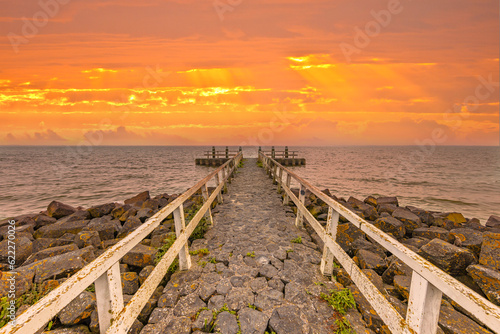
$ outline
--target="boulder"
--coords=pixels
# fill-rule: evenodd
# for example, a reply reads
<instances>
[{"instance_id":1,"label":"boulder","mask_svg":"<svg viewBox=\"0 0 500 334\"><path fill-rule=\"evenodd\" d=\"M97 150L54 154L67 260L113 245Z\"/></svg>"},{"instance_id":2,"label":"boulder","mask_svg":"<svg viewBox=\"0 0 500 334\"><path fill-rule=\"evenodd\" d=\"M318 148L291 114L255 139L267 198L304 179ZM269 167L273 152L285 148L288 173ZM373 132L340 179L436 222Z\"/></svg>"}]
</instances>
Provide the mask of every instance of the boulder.
<instances>
[{"instance_id":1,"label":"boulder","mask_svg":"<svg viewBox=\"0 0 500 334\"><path fill-rule=\"evenodd\" d=\"M14 293L16 298L20 297L20 296L31 289L33 285L32 281L33 277L33 274L27 273L28 274L17 272L0 272L0 298L7 297L9 294Z\"/></svg>"},{"instance_id":2,"label":"boulder","mask_svg":"<svg viewBox=\"0 0 500 334\"><path fill-rule=\"evenodd\" d=\"M66 253L74 251L76 251L80 248L75 244L68 244L70 245L66 245L49 248L38 252L31 255L23 264L23 266L25 266L35 262L38 261L42 260L46 258L52 257Z\"/></svg>"},{"instance_id":3,"label":"boulder","mask_svg":"<svg viewBox=\"0 0 500 334\"><path fill-rule=\"evenodd\" d=\"M66 327L62 327L52 330L48 331L44 331L43 334L90 334L89 328L85 325L77 325L79 326Z\"/></svg>"},{"instance_id":4,"label":"boulder","mask_svg":"<svg viewBox=\"0 0 500 334\"><path fill-rule=\"evenodd\" d=\"M380 204L377 206L377 210L379 214L386 213L387 213L390 215L398 208L396 205L390 204Z\"/></svg>"},{"instance_id":5,"label":"boulder","mask_svg":"<svg viewBox=\"0 0 500 334\"><path fill-rule=\"evenodd\" d=\"M384 248L378 244L374 242L372 242L363 238L358 238L353 242L351 246L354 254L355 256L357 254L359 250L363 249L377 254L383 258L387 257L386 256L386 252Z\"/></svg>"},{"instance_id":6,"label":"boulder","mask_svg":"<svg viewBox=\"0 0 500 334\"><path fill-rule=\"evenodd\" d=\"M306 317L299 307L290 305L288 306L282 306L277 308L273 311L271 316L269 320L269 328L277 334L304 334L309 333L308 329L309 325Z\"/></svg>"},{"instance_id":7,"label":"boulder","mask_svg":"<svg viewBox=\"0 0 500 334\"><path fill-rule=\"evenodd\" d=\"M216 333L227 334L235 334L239 333L239 328L237 320L236 315L230 313L226 311L219 313L215 322L215 331Z\"/></svg>"},{"instance_id":8,"label":"boulder","mask_svg":"<svg viewBox=\"0 0 500 334\"><path fill-rule=\"evenodd\" d=\"M393 217L402 221L405 227L406 233L411 235L411 234L415 228L416 229L423 226L420 218L409 210L402 208L397 208L392 214Z\"/></svg>"},{"instance_id":9,"label":"boulder","mask_svg":"<svg viewBox=\"0 0 500 334\"><path fill-rule=\"evenodd\" d=\"M33 219L35 223L35 228L39 228L43 226L49 225L54 223L58 220L56 218L43 214L38 214L40 215L36 215Z\"/></svg>"},{"instance_id":10,"label":"boulder","mask_svg":"<svg viewBox=\"0 0 500 334\"><path fill-rule=\"evenodd\" d=\"M444 213L436 214L435 217L438 217L444 220L448 220L460 225L466 223L466 219L465 218L461 213L453 212L447 212L449 213Z\"/></svg>"},{"instance_id":11,"label":"boulder","mask_svg":"<svg viewBox=\"0 0 500 334\"><path fill-rule=\"evenodd\" d=\"M135 216L137 213L137 209L132 207L124 213L118 218L120 220L118 221L124 222L130 217Z\"/></svg>"},{"instance_id":12,"label":"boulder","mask_svg":"<svg viewBox=\"0 0 500 334\"><path fill-rule=\"evenodd\" d=\"M485 225L487 227L496 228L500 227L500 216L491 215L487 221Z\"/></svg>"},{"instance_id":13,"label":"boulder","mask_svg":"<svg viewBox=\"0 0 500 334\"><path fill-rule=\"evenodd\" d=\"M179 300L174 308L173 313L175 317L185 316L190 317L195 316L198 311L202 308L207 306L199 297L197 294L193 293L184 297Z\"/></svg>"},{"instance_id":14,"label":"boulder","mask_svg":"<svg viewBox=\"0 0 500 334\"><path fill-rule=\"evenodd\" d=\"M413 237L417 237L429 239L431 240L437 238L451 243L454 241L454 237L450 236L450 232L446 229L440 227L434 226L430 226L432 227L423 227L413 230L412 235Z\"/></svg>"},{"instance_id":15,"label":"boulder","mask_svg":"<svg viewBox=\"0 0 500 334\"><path fill-rule=\"evenodd\" d=\"M22 236L28 237L31 240L33 240L32 234L34 233L34 224L18 225L16 222L15 229L15 233L16 239L20 238ZM13 233L8 231L13 231L11 225L7 226L0 227L0 235L4 238L2 239L6 239Z\"/></svg>"},{"instance_id":16,"label":"boulder","mask_svg":"<svg viewBox=\"0 0 500 334\"><path fill-rule=\"evenodd\" d=\"M383 196L377 198L377 204L380 205L387 205L385 204L395 205L397 208L399 205L397 197L391 197Z\"/></svg>"},{"instance_id":17,"label":"boulder","mask_svg":"<svg viewBox=\"0 0 500 334\"><path fill-rule=\"evenodd\" d=\"M147 266L142 269L139 274L139 282L141 286L143 283L147 278L153 271L155 268L154 266L150 265L151 266Z\"/></svg>"},{"instance_id":18,"label":"boulder","mask_svg":"<svg viewBox=\"0 0 500 334\"><path fill-rule=\"evenodd\" d=\"M149 191L146 191L142 192L129 199L126 199L124 202L125 204L134 205L142 205L142 201L143 202L147 200L151 198L150 197Z\"/></svg>"},{"instance_id":19,"label":"boulder","mask_svg":"<svg viewBox=\"0 0 500 334\"><path fill-rule=\"evenodd\" d=\"M410 276L402 275L397 275L395 276L394 277L393 284L396 289L401 296L408 301L409 297L411 282L411 278Z\"/></svg>"},{"instance_id":20,"label":"boulder","mask_svg":"<svg viewBox=\"0 0 500 334\"><path fill-rule=\"evenodd\" d=\"M467 267L467 271L481 289L488 299L495 304L500 306L500 272L491 268L479 265L472 265Z\"/></svg>"},{"instance_id":21,"label":"boulder","mask_svg":"<svg viewBox=\"0 0 500 334\"><path fill-rule=\"evenodd\" d=\"M375 226L384 232L385 232L393 236L397 239L403 238L405 236L406 232L404 225L401 221L393 217L389 216L390 217L385 217L379 218L375 221L374 226Z\"/></svg>"},{"instance_id":22,"label":"boulder","mask_svg":"<svg viewBox=\"0 0 500 334\"><path fill-rule=\"evenodd\" d=\"M115 208L115 203L105 203L107 204L103 204L95 206L94 206L86 210L90 213L93 218L97 218L110 214L113 209Z\"/></svg>"},{"instance_id":23,"label":"boulder","mask_svg":"<svg viewBox=\"0 0 500 334\"><path fill-rule=\"evenodd\" d=\"M455 243L455 245L466 248L473 252L478 258L480 253L483 240L483 233L479 231L473 229L467 228L457 228L459 229L454 229L450 231L450 235Z\"/></svg>"},{"instance_id":24,"label":"boulder","mask_svg":"<svg viewBox=\"0 0 500 334\"><path fill-rule=\"evenodd\" d=\"M102 223L95 221L102 218L96 218L91 221L87 227L88 230L97 232L99 236L100 240L104 241L105 240L111 240L115 238L118 233L121 229L121 224L116 220Z\"/></svg>"},{"instance_id":25,"label":"boulder","mask_svg":"<svg viewBox=\"0 0 500 334\"><path fill-rule=\"evenodd\" d=\"M338 226L336 240L337 242L345 252L350 253L352 250L351 245L353 241L361 237L366 238L365 233L351 223L346 223L344 224L339 224Z\"/></svg>"},{"instance_id":26,"label":"boulder","mask_svg":"<svg viewBox=\"0 0 500 334\"><path fill-rule=\"evenodd\" d=\"M89 318L96 305L96 299L95 294L87 291L84 291L64 308L59 312L58 317L63 325L74 325L79 323L83 320Z\"/></svg>"},{"instance_id":27,"label":"boulder","mask_svg":"<svg viewBox=\"0 0 500 334\"><path fill-rule=\"evenodd\" d=\"M59 219L63 217L68 216L76 212L78 210L73 207L69 205L56 201L52 201L47 208L47 213L49 217L53 217L54 218Z\"/></svg>"},{"instance_id":28,"label":"boulder","mask_svg":"<svg viewBox=\"0 0 500 334\"><path fill-rule=\"evenodd\" d=\"M387 284L393 284L394 277L397 275L406 275L411 277L413 270L401 260L397 258L394 258L390 263L388 267L384 272L382 275L382 280Z\"/></svg>"},{"instance_id":29,"label":"boulder","mask_svg":"<svg viewBox=\"0 0 500 334\"><path fill-rule=\"evenodd\" d=\"M124 205L120 205L116 207L110 213L113 218L118 219L133 206L126 204Z\"/></svg>"},{"instance_id":30,"label":"boulder","mask_svg":"<svg viewBox=\"0 0 500 334\"><path fill-rule=\"evenodd\" d=\"M69 240L50 238L38 238L40 239L35 239L33 242L33 253L37 253L48 248L62 246L66 245L73 244L73 240Z\"/></svg>"},{"instance_id":31,"label":"boulder","mask_svg":"<svg viewBox=\"0 0 500 334\"><path fill-rule=\"evenodd\" d=\"M488 331L466 316L461 313L457 311L452 307L447 305L442 305L440 309L440 316L438 322L439 327L443 330L445 334L468 334L472 333L477 334L492 334L492 332Z\"/></svg>"},{"instance_id":32,"label":"boulder","mask_svg":"<svg viewBox=\"0 0 500 334\"><path fill-rule=\"evenodd\" d=\"M41 238L61 238L64 234L69 233L75 234L79 232L88 225L89 221L87 220L79 220L77 221L57 222L53 224L42 227L33 234L36 239Z\"/></svg>"},{"instance_id":33,"label":"boulder","mask_svg":"<svg viewBox=\"0 0 500 334\"><path fill-rule=\"evenodd\" d=\"M384 287L384 283L382 279L374 270L368 269L362 269L362 271L365 275L371 282L381 293L386 294L385 288Z\"/></svg>"},{"instance_id":34,"label":"boulder","mask_svg":"<svg viewBox=\"0 0 500 334\"><path fill-rule=\"evenodd\" d=\"M147 208L149 209L156 210L158 209L160 204L158 199L149 199L145 201L144 201L141 206L141 209Z\"/></svg>"},{"instance_id":35,"label":"boulder","mask_svg":"<svg viewBox=\"0 0 500 334\"><path fill-rule=\"evenodd\" d=\"M358 288L354 285L352 285L347 287L350 289L356 303L356 306L360 312L368 327L374 331L378 332L381 327L385 325L383 320L381 318L376 312L366 298L362 294Z\"/></svg>"},{"instance_id":36,"label":"boulder","mask_svg":"<svg viewBox=\"0 0 500 334\"><path fill-rule=\"evenodd\" d=\"M364 203L368 204L376 208L378 205L378 203L377 198L376 198L373 196L369 196L364 199Z\"/></svg>"},{"instance_id":37,"label":"boulder","mask_svg":"<svg viewBox=\"0 0 500 334\"><path fill-rule=\"evenodd\" d=\"M33 242L26 237L17 237L14 241L7 239L0 242L0 262L5 263L11 265L19 265L26 261L27 258L32 254L33 250ZM13 250L15 251L15 262L8 258L11 256L14 254L8 252ZM15 247L14 249L11 247Z\"/></svg>"},{"instance_id":38,"label":"boulder","mask_svg":"<svg viewBox=\"0 0 500 334\"><path fill-rule=\"evenodd\" d=\"M143 268L150 265L154 265L155 256L157 251L155 248L142 245L143 244L138 244L131 250L122 258L122 263L134 266Z\"/></svg>"},{"instance_id":39,"label":"boulder","mask_svg":"<svg viewBox=\"0 0 500 334\"><path fill-rule=\"evenodd\" d=\"M67 222L85 220L89 220L93 218L87 210L79 210L70 215L62 218L57 221L59 223Z\"/></svg>"},{"instance_id":40,"label":"boulder","mask_svg":"<svg viewBox=\"0 0 500 334\"><path fill-rule=\"evenodd\" d=\"M475 263L476 259L473 253L468 250L450 244L440 239L434 239L419 249L418 254L446 272L452 275L460 275L465 273L465 269L471 264Z\"/></svg>"},{"instance_id":41,"label":"boulder","mask_svg":"<svg viewBox=\"0 0 500 334\"><path fill-rule=\"evenodd\" d=\"M133 272L124 272L126 273L121 273L121 275L122 289L124 294L131 295L135 294L139 288L139 277L137 273Z\"/></svg>"},{"instance_id":42,"label":"boulder","mask_svg":"<svg viewBox=\"0 0 500 334\"><path fill-rule=\"evenodd\" d=\"M420 218L422 222L428 225L433 225L435 220L433 214L430 212L423 209L410 206L405 207Z\"/></svg>"},{"instance_id":43,"label":"boulder","mask_svg":"<svg viewBox=\"0 0 500 334\"><path fill-rule=\"evenodd\" d=\"M132 216L127 219L120 232L118 235L118 237L122 237L126 235L137 228L142 225L142 223L140 219L136 216Z\"/></svg>"},{"instance_id":44,"label":"boulder","mask_svg":"<svg viewBox=\"0 0 500 334\"><path fill-rule=\"evenodd\" d=\"M360 266L363 269L372 269L379 274L382 275L387 268L387 263L384 258L372 252L362 249L357 252L357 256L359 260Z\"/></svg>"},{"instance_id":45,"label":"boulder","mask_svg":"<svg viewBox=\"0 0 500 334\"><path fill-rule=\"evenodd\" d=\"M414 247L417 249L419 249L424 245L431 241L430 239L418 237L413 237L415 238L410 238L402 241L403 244L410 247Z\"/></svg>"},{"instance_id":46,"label":"boulder","mask_svg":"<svg viewBox=\"0 0 500 334\"><path fill-rule=\"evenodd\" d=\"M500 271L500 233L493 233L489 232L483 234L483 241L480 254L479 261L480 264Z\"/></svg>"},{"instance_id":47,"label":"boulder","mask_svg":"<svg viewBox=\"0 0 500 334\"><path fill-rule=\"evenodd\" d=\"M269 288L259 291L257 294L254 305L260 310L267 311L273 310L275 308L283 304L284 296L282 292L273 288Z\"/></svg>"},{"instance_id":48,"label":"boulder","mask_svg":"<svg viewBox=\"0 0 500 334\"><path fill-rule=\"evenodd\" d=\"M238 314L242 333L255 334L264 334L267 328L269 320L269 316L268 316L262 312L246 307L240 310Z\"/></svg>"},{"instance_id":49,"label":"boulder","mask_svg":"<svg viewBox=\"0 0 500 334\"><path fill-rule=\"evenodd\" d=\"M143 223L149 218L154 215L154 214L156 211L149 208L143 208L145 209L141 209L136 213L136 217L139 218L142 223Z\"/></svg>"},{"instance_id":50,"label":"boulder","mask_svg":"<svg viewBox=\"0 0 500 334\"><path fill-rule=\"evenodd\" d=\"M192 330L195 331L199 330L197 331L209 332L213 325L213 314L211 310L202 310L198 315L192 325Z\"/></svg>"},{"instance_id":51,"label":"boulder","mask_svg":"<svg viewBox=\"0 0 500 334\"><path fill-rule=\"evenodd\" d=\"M97 231L82 231L78 233L77 233L74 239L75 244L80 248L84 248L90 246L92 246L97 249L98 248L102 248L101 245L101 240Z\"/></svg>"}]
</instances>

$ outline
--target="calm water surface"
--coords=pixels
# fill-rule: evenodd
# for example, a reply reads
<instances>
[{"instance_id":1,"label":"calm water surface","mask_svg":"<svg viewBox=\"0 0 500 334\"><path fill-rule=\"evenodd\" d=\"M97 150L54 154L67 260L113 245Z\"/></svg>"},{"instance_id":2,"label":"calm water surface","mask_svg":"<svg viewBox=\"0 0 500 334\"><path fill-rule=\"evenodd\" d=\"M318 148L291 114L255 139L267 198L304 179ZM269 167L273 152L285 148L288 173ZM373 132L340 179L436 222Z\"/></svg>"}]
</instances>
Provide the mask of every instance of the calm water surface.
<instances>
[{"instance_id":1,"label":"calm water surface","mask_svg":"<svg viewBox=\"0 0 500 334\"><path fill-rule=\"evenodd\" d=\"M41 211L54 199L73 205L86 207L112 201L121 201L143 190L149 190L151 194L183 192L208 173L213 168L194 165L194 159L209 147L94 147L90 148L62 147L0 147L0 218ZM460 211L467 217L477 217L484 223L491 214L500 215L500 149L496 147L439 147L431 152L422 153L418 147L289 147L307 159L307 166L293 168L297 173L322 189L328 188L338 196L354 196L362 199L370 194L398 196L402 205L412 205L439 211ZM256 157L258 151L254 148L243 148L245 157Z\"/></svg>"}]
</instances>

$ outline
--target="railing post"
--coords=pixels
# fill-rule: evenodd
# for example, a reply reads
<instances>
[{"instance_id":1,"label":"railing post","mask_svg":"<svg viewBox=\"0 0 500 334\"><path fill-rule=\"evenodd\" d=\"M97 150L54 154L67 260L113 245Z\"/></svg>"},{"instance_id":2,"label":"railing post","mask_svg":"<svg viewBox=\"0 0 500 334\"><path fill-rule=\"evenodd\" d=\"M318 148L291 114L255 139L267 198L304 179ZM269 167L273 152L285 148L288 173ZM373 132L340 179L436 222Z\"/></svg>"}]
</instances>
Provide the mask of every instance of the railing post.
<instances>
[{"instance_id":1,"label":"railing post","mask_svg":"<svg viewBox=\"0 0 500 334\"><path fill-rule=\"evenodd\" d=\"M207 185L206 183L201 189L204 202L205 203L208 201L209 197ZM208 209L205 214L205 219L208 221L209 225L213 225L213 220L211 212L211 208L209 205Z\"/></svg>"},{"instance_id":2,"label":"railing post","mask_svg":"<svg viewBox=\"0 0 500 334\"><path fill-rule=\"evenodd\" d=\"M279 168L278 184L278 188L277 189L278 193L281 193L282 181L283 169L281 168Z\"/></svg>"},{"instance_id":3,"label":"railing post","mask_svg":"<svg viewBox=\"0 0 500 334\"><path fill-rule=\"evenodd\" d=\"M229 158L229 153L228 146L226 146L225 155L226 153L226 158Z\"/></svg>"},{"instance_id":4,"label":"railing post","mask_svg":"<svg viewBox=\"0 0 500 334\"><path fill-rule=\"evenodd\" d=\"M223 188L224 193L227 193L227 189L226 174L226 170L225 172L226 167L224 167L224 169L223 167L221 171L222 173L222 179L223 185L222 190Z\"/></svg>"},{"instance_id":5,"label":"railing post","mask_svg":"<svg viewBox=\"0 0 500 334\"><path fill-rule=\"evenodd\" d=\"M271 155L271 156L274 160L275 156L275 150L274 146L272 146Z\"/></svg>"},{"instance_id":6,"label":"railing post","mask_svg":"<svg viewBox=\"0 0 500 334\"><path fill-rule=\"evenodd\" d=\"M333 272L334 255L327 246L326 243L324 246L322 260L321 259L320 269L322 274L327 276L331 276ZM331 235L334 240L336 239L337 229L340 216L338 212L329 207L327 219L326 233Z\"/></svg>"},{"instance_id":7,"label":"railing post","mask_svg":"<svg viewBox=\"0 0 500 334\"><path fill-rule=\"evenodd\" d=\"M300 228L304 227L303 226L303 216L298 206L297 207L297 213L295 225ZM301 183L299 193L299 202L303 204L305 203L305 188Z\"/></svg>"},{"instance_id":8,"label":"railing post","mask_svg":"<svg viewBox=\"0 0 500 334\"><path fill-rule=\"evenodd\" d=\"M285 146L285 158L288 158L288 148L289 147Z\"/></svg>"},{"instance_id":9,"label":"railing post","mask_svg":"<svg viewBox=\"0 0 500 334\"><path fill-rule=\"evenodd\" d=\"M218 204L222 204L223 203L222 190L222 189L218 192L217 196L217 200ZM216 188L217 186L217 189L220 184L220 179L218 171L215 175Z\"/></svg>"},{"instance_id":10,"label":"railing post","mask_svg":"<svg viewBox=\"0 0 500 334\"><path fill-rule=\"evenodd\" d=\"M278 168L276 164L274 164L272 174L273 183L274 185L277 181L277 168Z\"/></svg>"},{"instance_id":11,"label":"railing post","mask_svg":"<svg viewBox=\"0 0 500 334\"><path fill-rule=\"evenodd\" d=\"M408 304L408 309L406 319L409 326L418 334L435 334L437 330L439 316L442 296L442 292L417 273L418 272L413 271L410 289L410 294Z\"/></svg>"},{"instance_id":12,"label":"railing post","mask_svg":"<svg viewBox=\"0 0 500 334\"><path fill-rule=\"evenodd\" d=\"M180 204L173 212L174 215L175 231L177 237L184 231L186 226L185 223L183 204ZM181 271L190 269L191 265L191 260L188 248L187 241L182 248L179 253L179 268Z\"/></svg>"},{"instance_id":13,"label":"railing post","mask_svg":"<svg viewBox=\"0 0 500 334\"><path fill-rule=\"evenodd\" d=\"M117 318L118 314L120 313L124 306L121 280L119 262L117 262L112 266L102 275L95 281L95 285L97 308L99 323L100 333L105 334L107 330L110 326L113 320Z\"/></svg>"},{"instance_id":14,"label":"railing post","mask_svg":"<svg viewBox=\"0 0 500 334\"><path fill-rule=\"evenodd\" d=\"M290 190L291 179L291 175L288 173L287 172L287 176L285 185L288 190ZM289 196L287 192L285 190L285 196L283 202L284 205L288 205L289 203Z\"/></svg>"},{"instance_id":15,"label":"railing post","mask_svg":"<svg viewBox=\"0 0 500 334\"><path fill-rule=\"evenodd\" d=\"M216 155L215 146L212 146L212 157L215 158L216 158Z\"/></svg>"}]
</instances>

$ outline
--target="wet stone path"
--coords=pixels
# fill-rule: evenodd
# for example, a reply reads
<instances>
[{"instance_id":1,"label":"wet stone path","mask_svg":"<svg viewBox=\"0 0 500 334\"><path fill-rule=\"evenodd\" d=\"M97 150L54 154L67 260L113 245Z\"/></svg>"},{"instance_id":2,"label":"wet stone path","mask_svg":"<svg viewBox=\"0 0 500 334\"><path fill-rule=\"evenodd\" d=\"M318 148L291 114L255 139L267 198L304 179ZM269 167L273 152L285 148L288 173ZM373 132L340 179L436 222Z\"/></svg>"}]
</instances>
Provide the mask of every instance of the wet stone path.
<instances>
[{"instance_id":1,"label":"wet stone path","mask_svg":"<svg viewBox=\"0 0 500 334\"><path fill-rule=\"evenodd\" d=\"M141 333L186 333L262 334L266 332L279 334L332 333L336 330L334 312L330 305L320 298L320 293L327 293L330 289L339 291L343 286L321 275L319 269L321 251L306 232L295 227L295 217L290 208L282 205L281 197L263 169L258 167L255 159L246 159L244 168L240 168L228 188L228 193L223 195L223 203L217 207L213 215L215 224L205 235L204 239L195 240L190 247L191 252L206 248L210 254L192 256L191 270L174 273L158 298L156 306ZM356 328L357 321L350 321L357 333L368 333L364 327ZM353 320L360 317L356 310L347 315ZM291 243L300 236L303 243Z\"/></svg>"}]
</instances>

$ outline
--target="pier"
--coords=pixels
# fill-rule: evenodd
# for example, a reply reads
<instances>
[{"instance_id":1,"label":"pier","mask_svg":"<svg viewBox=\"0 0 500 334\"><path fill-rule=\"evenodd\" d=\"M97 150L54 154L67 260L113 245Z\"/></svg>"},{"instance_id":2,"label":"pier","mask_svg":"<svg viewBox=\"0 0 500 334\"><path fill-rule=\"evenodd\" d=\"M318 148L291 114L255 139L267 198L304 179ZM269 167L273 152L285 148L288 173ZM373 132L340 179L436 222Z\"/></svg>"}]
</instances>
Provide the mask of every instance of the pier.
<instances>
[{"instance_id":1,"label":"pier","mask_svg":"<svg viewBox=\"0 0 500 334\"><path fill-rule=\"evenodd\" d=\"M95 288L98 327L101 334L151 333L194 333L215 332L236 334L273 332L277 334L344 333L348 329L358 333L435 334L458 314L450 303L475 317L464 322L472 333L500 333L500 308L403 244L393 235L385 232L333 197L314 186L278 159L295 159L293 152L287 152L287 156L261 150L257 159L244 159L241 149L232 156L220 158L227 160L188 190L171 201L129 234L125 236L19 316L15 324L9 323L0 330L0 334L34 334L93 284ZM133 296L125 297L123 291L124 277L119 271L125 257L133 257L138 264L149 251L152 240L173 219L175 237L158 263L151 267ZM408 293L407 302L396 301L379 276L390 268L378 266L376 259L366 248L376 253L391 254L393 263L402 263L392 279L408 270L408 275L402 278L406 283L392 289ZM186 213L184 207L195 195L202 199L196 212ZM210 226L203 236L189 242L198 225L203 223ZM326 217L320 218L321 213L308 209L310 199L326 209ZM349 253L357 242L363 244L357 248L356 257ZM296 190L291 188L292 181L301 187ZM448 333L456 333L453 322ZM211 181L216 185L211 191L208 185ZM358 203L358 208L365 208L364 204ZM355 300L355 307L349 302Z\"/></svg>"},{"instance_id":2,"label":"pier","mask_svg":"<svg viewBox=\"0 0 500 334\"><path fill-rule=\"evenodd\" d=\"M230 159L237 154L243 150L240 146L238 151L231 151L227 145L224 150L217 150L214 145L211 150L204 152L204 158L195 158L195 164L198 165L210 166L217 167L222 165Z\"/></svg>"}]
</instances>

